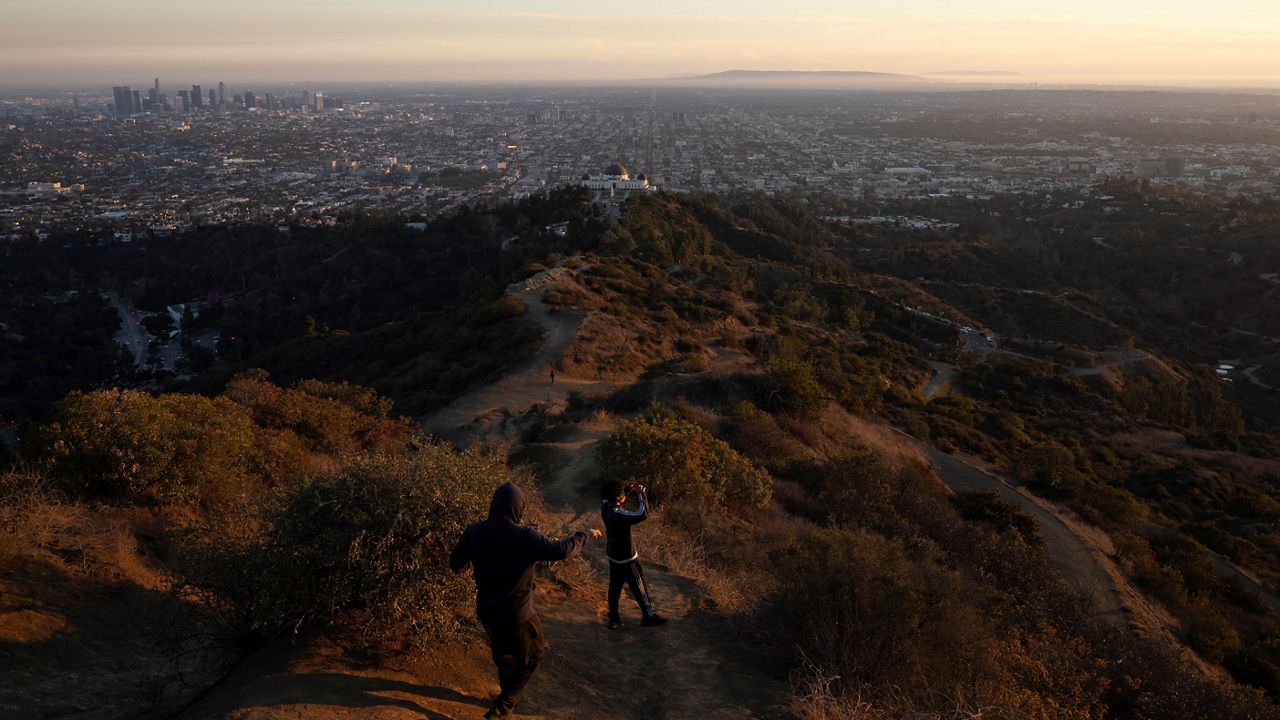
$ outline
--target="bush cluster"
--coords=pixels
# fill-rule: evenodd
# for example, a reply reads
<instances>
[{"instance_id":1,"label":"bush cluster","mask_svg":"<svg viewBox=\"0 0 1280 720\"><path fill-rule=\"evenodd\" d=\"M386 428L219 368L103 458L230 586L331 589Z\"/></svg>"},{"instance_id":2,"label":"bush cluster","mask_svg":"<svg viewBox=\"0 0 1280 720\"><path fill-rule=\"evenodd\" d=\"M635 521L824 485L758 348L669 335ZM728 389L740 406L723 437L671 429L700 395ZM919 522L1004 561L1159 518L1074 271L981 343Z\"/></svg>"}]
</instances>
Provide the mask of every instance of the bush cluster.
<instances>
[{"instance_id":1,"label":"bush cluster","mask_svg":"<svg viewBox=\"0 0 1280 720\"><path fill-rule=\"evenodd\" d=\"M302 381L287 389L268 382L264 371L252 371L232 379L224 394L215 398L185 394L152 395L141 391L115 389L88 393L72 393L55 408L54 420L25 441L24 454L44 466L47 475L72 497L111 502L216 506L241 502L257 489L284 484L321 470L343 455L373 450L395 451L404 447L413 433L409 419L388 417L392 404L369 389L345 383Z\"/></svg>"},{"instance_id":2,"label":"bush cluster","mask_svg":"<svg viewBox=\"0 0 1280 720\"><path fill-rule=\"evenodd\" d=\"M89 393L72 393L56 407L56 419L37 434L35 453L46 462L49 475L74 496L102 500L188 504L226 500L243 491L252 477L255 455L255 429L249 411L228 399L176 394L153 396L141 391L109 390Z\"/></svg>"},{"instance_id":3,"label":"bush cluster","mask_svg":"<svg viewBox=\"0 0 1280 720\"><path fill-rule=\"evenodd\" d=\"M447 566L449 552L466 525L483 518L495 487L516 478L501 455L473 450L458 453L446 444L433 442L407 454L368 453L351 459L339 472L315 478L297 487L258 525L238 533L223 527L206 527L190 538L189 583L221 602L233 624L255 637L306 627L349 626L373 642L398 638L419 647L454 635L469 612L472 595L469 578L454 575Z\"/></svg>"},{"instance_id":4,"label":"bush cluster","mask_svg":"<svg viewBox=\"0 0 1280 720\"><path fill-rule=\"evenodd\" d=\"M762 507L771 495L771 479L765 471L755 466L700 425L679 417L665 406L655 405L650 415L622 423L601 445L600 460L605 478L629 482L642 482L649 486L655 503L687 501L706 507L729 506Z\"/></svg>"}]
</instances>

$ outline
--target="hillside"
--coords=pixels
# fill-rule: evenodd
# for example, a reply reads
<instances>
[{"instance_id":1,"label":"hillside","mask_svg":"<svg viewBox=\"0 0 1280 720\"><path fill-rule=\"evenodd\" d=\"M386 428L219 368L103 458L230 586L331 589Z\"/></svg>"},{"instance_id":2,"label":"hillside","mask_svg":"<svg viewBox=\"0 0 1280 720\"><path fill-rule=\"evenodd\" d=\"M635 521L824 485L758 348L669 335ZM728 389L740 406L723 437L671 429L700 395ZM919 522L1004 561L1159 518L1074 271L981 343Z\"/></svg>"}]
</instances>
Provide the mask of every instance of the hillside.
<instances>
[{"instance_id":1,"label":"hillside","mask_svg":"<svg viewBox=\"0 0 1280 720\"><path fill-rule=\"evenodd\" d=\"M1280 683L1279 562L1280 436L1169 340L1172 326L1140 319L1103 278L1068 286L1057 269L1025 271L1026 246L834 224L782 199L659 196L631 202L616 224L571 190L514 206L466 211L420 238L391 222L359 221L333 230L213 229L159 250L80 240L93 259L75 260L59 246L9 248L16 269L65 259L62 277L87 301L113 291L140 308L224 295L220 311L178 321L178 337L214 330L221 339L202 368L178 372L129 365L105 376L166 392L83 390L50 407L39 394L8 395L42 423L24 429L19 454L30 471L5 476L0 571L6 590L4 658L31 670L5 679L0 704L30 716L228 718L479 717L496 686L470 611L470 581L445 571L442 553L505 479L537 492L534 522L549 535L596 524L600 479L642 480L651 486L658 515L638 531L655 598L672 625L611 633L603 626L602 548L544 571L537 600L554 648L521 709L530 717L983 717L1088 718L1275 717ZM163 599L181 642L125 622ZM74 671L77 691L59 693L43 679ZM640 701L611 706L608 689L621 686ZM192 269L159 282L180 258ZM54 368L40 377L77 382ZM127 667L155 667L143 681Z\"/></svg>"}]
</instances>

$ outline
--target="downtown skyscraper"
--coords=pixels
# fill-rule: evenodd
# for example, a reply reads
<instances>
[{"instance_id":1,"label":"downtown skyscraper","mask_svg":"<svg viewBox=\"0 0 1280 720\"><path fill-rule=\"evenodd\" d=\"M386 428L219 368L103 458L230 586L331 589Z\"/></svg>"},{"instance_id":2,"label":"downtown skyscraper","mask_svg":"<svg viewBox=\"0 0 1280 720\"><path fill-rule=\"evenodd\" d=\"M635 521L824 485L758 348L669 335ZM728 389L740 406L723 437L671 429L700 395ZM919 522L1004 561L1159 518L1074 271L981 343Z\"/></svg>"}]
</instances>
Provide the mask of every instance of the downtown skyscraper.
<instances>
[{"instance_id":1,"label":"downtown skyscraper","mask_svg":"<svg viewBox=\"0 0 1280 720\"><path fill-rule=\"evenodd\" d=\"M116 116L123 116L132 114L140 110L133 107L133 90L128 86L114 86L112 87Z\"/></svg>"}]
</instances>

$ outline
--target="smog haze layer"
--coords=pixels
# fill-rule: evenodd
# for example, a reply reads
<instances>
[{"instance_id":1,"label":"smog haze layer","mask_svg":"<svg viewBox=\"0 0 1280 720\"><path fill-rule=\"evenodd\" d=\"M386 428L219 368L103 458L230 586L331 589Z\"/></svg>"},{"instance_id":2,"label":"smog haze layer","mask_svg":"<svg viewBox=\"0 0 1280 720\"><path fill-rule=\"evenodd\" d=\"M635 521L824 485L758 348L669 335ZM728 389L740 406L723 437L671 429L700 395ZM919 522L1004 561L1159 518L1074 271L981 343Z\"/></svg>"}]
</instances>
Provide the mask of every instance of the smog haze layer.
<instances>
[{"instance_id":1,"label":"smog haze layer","mask_svg":"<svg viewBox=\"0 0 1280 720\"><path fill-rule=\"evenodd\" d=\"M920 75L960 82L1257 87L1280 86L1280 18L1269 0L1165 1L1048 0L1034 3L994 0L957 4L940 0L869 0L855 4L824 0L720 2L697 0L605 4L555 0L531 10L527 4L495 0L460 3L372 0L364 3L230 0L214 4L73 0L53 5L33 0L9 0L0 11L0 86L87 85L158 76L200 82L224 79L240 82L320 81L339 82L617 82L731 70L856 70Z\"/></svg>"}]
</instances>

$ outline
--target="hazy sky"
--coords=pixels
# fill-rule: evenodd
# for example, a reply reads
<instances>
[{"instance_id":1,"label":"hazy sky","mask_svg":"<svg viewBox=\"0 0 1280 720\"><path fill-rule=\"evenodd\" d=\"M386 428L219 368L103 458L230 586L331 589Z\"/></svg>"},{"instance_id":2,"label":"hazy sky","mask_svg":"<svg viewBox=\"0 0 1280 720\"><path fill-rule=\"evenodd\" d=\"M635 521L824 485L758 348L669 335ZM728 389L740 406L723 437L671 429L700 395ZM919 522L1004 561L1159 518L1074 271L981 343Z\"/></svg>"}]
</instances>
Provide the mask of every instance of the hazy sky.
<instances>
[{"instance_id":1,"label":"hazy sky","mask_svg":"<svg viewBox=\"0 0 1280 720\"><path fill-rule=\"evenodd\" d=\"M785 2L693 0L552 0L538 3L495 0L440 2L433 0L221 0L211 3L176 0L0 0L0 84L12 86L56 82L146 85L154 75L171 85L279 80L362 81L634 79L735 69L858 70L911 73L962 70L1015 70L1036 81L1179 84L1280 85L1280 2L1267 0L789 0Z\"/></svg>"}]
</instances>

